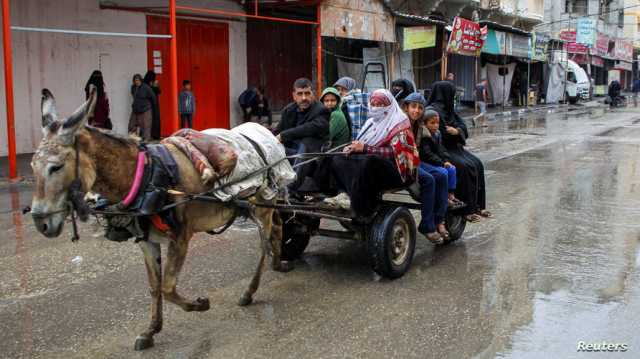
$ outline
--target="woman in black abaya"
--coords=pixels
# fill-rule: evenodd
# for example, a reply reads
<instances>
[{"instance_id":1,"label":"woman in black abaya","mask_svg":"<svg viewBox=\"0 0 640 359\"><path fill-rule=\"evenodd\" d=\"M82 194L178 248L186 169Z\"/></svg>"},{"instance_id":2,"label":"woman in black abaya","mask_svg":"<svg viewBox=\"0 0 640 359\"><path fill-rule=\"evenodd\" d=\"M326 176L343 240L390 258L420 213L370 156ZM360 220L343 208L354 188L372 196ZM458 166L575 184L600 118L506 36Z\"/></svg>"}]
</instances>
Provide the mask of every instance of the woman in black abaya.
<instances>
[{"instance_id":1,"label":"woman in black abaya","mask_svg":"<svg viewBox=\"0 0 640 359\"><path fill-rule=\"evenodd\" d=\"M464 148L468 134L465 123L454 110L455 85L447 81L438 81L433 84L431 94L428 103L440 116L440 131L442 135L444 147L448 150L451 161L456 168L458 180L455 196L468 205L463 209L467 220L471 222L477 222L483 217L490 217L491 213L486 210L486 194L485 189L484 166L479 159Z\"/></svg>"},{"instance_id":2,"label":"woman in black abaya","mask_svg":"<svg viewBox=\"0 0 640 359\"><path fill-rule=\"evenodd\" d=\"M160 110L159 106L160 96L159 98L161 92L158 81L156 79L156 73L150 69L145 75L143 82L150 86L156 96L157 100L154 104L152 110L152 119L151 134L151 138L155 140L159 140L161 136L161 129Z\"/></svg>"}]
</instances>

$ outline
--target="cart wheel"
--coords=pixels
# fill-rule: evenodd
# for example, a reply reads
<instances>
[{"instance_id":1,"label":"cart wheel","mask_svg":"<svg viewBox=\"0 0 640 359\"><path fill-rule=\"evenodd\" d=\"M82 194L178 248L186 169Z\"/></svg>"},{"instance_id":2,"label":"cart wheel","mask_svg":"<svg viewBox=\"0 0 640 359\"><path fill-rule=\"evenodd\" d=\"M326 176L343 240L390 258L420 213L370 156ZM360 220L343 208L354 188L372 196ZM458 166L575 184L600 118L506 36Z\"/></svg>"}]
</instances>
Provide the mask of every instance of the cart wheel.
<instances>
[{"instance_id":1,"label":"cart wheel","mask_svg":"<svg viewBox=\"0 0 640 359\"><path fill-rule=\"evenodd\" d=\"M407 208L403 207L385 207L379 211L373 221L367 246L369 259L374 271L382 276L392 279L400 277L409 269L413 258L416 240L416 229L415 220Z\"/></svg>"},{"instance_id":2,"label":"cart wheel","mask_svg":"<svg viewBox=\"0 0 640 359\"><path fill-rule=\"evenodd\" d=\"M284 260L289 261L297 259L302 255L309 243L313 226L316 230L319 225L319 220L311 218L296 218L291 220L286 215L283 219L283 234L281 250L281 259Z\"/></svg>"},{"instance_id":3,"label":"cart wheel","mask_svg":"<svg viewBox=\"0 0 640 359\"><path fill-rule=\"evenodd\" d=\"M459 239L462 235L465 229L466 225L466 220L463 214L456 213L447 213L445 220L445 226L449 234L449 240L444 243L450 243Z\"/></svg>"}]
</instances>

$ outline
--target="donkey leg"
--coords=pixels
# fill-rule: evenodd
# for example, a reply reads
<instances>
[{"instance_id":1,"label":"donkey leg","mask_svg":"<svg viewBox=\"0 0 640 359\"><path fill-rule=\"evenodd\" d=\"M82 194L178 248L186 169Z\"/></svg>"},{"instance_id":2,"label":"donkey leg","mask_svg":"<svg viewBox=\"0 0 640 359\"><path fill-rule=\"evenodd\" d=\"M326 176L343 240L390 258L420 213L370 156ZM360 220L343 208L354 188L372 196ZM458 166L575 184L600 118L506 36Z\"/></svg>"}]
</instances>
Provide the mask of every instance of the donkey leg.
<instances>
[{"instance_id":1,"label":"donkey leg","mask_svg":"<svg viewBox=\"0 0 640 359\"><path fill-rule=\"evenodd\" d=\"M263 248L262 251L258 266L248 288L243 294L240 299L238 303L239 306L246 306L252 303L253 299L253 296L257 290L259 286L262 274L264 272L265 266L264 267L265 261L266 253Z\"/></svg>"},{"instance_id":2,"label":"donkey leg","mask_svg":"<svg viewBox=\"0 0 640 359\"><path fill-rule=\"evenodd\" d=\"M251 219L257 224L260 240L261 256L255 273L248 287L239 300L238 305L242 306L246 306L252 303L253 299L253 296L259 287L261 278L265 268L265 259L269 250L269 243L267 237L266 238L268 228L270 231L271 223L271 212L272 210L264 208L254 208L251 214Z\"/></svg>"},{"instance_id":3,"label":"donkey leg","mask_svg":"<svg viewBox=\"0 0 640 359\"><path fill-rule=\"evenodd\" d=\"M161 267L161 250L159 244L146 241L140 241L139 245L143 253L146 267L152 300L151 311L151 322L147 330L140 334L136 339L134 347L135 350L143 350L154 346L153 335L161 331L162 327L162 303L161 282L162 278Z\"/></svg>"},{"instance_id":4,"label":"donkey leg","mask_svg":"<svg viewBox=\"0 0 640 359\"><path fill-rule=\"evenodd\" d=\"M281 253L283 233L283 224L282 219L277 211L273 210L270 216L271 219L270 226L265 228L266 233L268 233L271 244L272 258L272 270L280 272L287 272L295 268L292 262L281 260Z\"/></svg>"},{"instance_id":5,"label":"donkey leg","mask_svg":"<svg viewBox=\"0 0 640 359\"><path fill-rule=\"evenodd\" d=\"M199 297L194 300L189 300L181 296L176 290L177 280L185 260L188 249L188 240L192 234L187 235L183 234L175 240L170 241L167 252L165 270L162 283L162 292L165 299L179 306L186 311L207 311L210 307L209 299L205 297Z\"/></svg>"}]
</instances>

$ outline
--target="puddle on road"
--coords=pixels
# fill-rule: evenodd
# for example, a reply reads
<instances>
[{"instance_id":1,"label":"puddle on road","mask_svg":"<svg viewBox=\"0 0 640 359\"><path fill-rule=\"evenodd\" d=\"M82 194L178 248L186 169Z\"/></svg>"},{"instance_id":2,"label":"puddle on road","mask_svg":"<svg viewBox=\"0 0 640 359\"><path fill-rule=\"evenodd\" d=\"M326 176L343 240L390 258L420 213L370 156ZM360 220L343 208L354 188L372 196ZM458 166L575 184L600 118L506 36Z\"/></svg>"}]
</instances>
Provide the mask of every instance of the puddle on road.
<instances>
[{"instance_id":1,"label":"puddle on road","mask_svg":"<svg viewBox=\"0 0 640 359\"><path fill-rule=\"evenodd\" d=\"M489 203L506 202L506 207L490 207L501 223L483 223L480 228L487 228L486 237L495 238L484 246L494 246L486 251L496 267L485 276L483 306L486 317L494 319L493 333L505 333L491 338L492 354L485 357L519 358L538 358L553 353L553 357L580 358L574 347L578 341L619 341L638 349L640 342L635 334L637 329L634 318L640 310L640 296L638 284L638 264L640 252L640 194L633 188L640 177L640 145L636 143L583 141L569 144L559 143L491 163L491 168L496 171L490 182ZM625 136L637 136L626 129Z\"/></svg>"}]
</instances>

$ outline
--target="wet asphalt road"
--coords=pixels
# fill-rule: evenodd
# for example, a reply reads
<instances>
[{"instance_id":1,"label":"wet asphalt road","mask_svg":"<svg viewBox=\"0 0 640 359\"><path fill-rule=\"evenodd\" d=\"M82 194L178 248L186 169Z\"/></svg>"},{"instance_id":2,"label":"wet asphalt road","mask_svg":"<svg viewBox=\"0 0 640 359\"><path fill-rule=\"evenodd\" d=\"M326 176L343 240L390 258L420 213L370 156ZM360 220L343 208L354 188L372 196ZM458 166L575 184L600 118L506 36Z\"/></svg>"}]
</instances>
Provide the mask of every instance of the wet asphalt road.
<instances>
[{"instance_id":1,"label":"wet asphalt road","mask_svg":"<svg viewBox=\"0 0 640 359\"><path fill-rule=\"evenodd\" d=\"M254 226L239 223L222 236L199 235L193 242L178 288L187 296L209 296L212 310L204 313L186 313L165 302L164 330L155 337L157 346L142 353L133 351L134 338L148 326L149 300L144 267L137 245L112 243L100 238L101 229L95 224L83 225L79 243L70 243L68 228L60 239L47 239L37 234L30 218L18 211L30 202L30 184L0 185L0 358L11 358L640 358L640 111L625 109L612 112L599 110L549 114L535 114L516 120L492 123L488 128L474 130L470 146L487 164L488 203L495 217L478 224L469 224L461 241L436 249L420 236L413 265L405 276L395 281L382 280L370 272L362 243L316 237L294 271L286 274L267 272L254 304L245 308L235 306L258 260L258 243ZM579 343L627 343L627 352L597 353L576 352Z\"/></svg>"}]
</instances>

